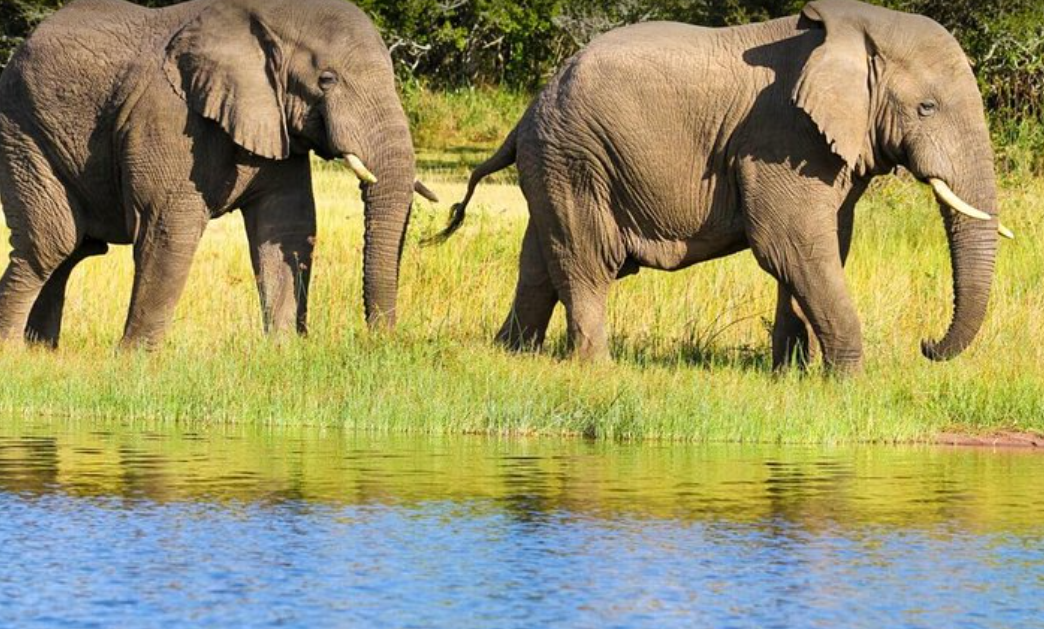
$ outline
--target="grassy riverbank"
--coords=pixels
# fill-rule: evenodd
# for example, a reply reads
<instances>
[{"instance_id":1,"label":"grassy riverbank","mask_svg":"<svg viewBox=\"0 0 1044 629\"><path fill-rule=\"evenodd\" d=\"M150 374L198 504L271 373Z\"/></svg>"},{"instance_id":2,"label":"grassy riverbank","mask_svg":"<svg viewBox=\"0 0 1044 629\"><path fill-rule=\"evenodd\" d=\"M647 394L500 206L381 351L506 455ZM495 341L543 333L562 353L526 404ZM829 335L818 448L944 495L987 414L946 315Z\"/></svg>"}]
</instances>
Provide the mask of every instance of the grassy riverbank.
<instances>
[{"instance_id":1,"label":"grassy riverbank","mask_svg":"<svg viewBox=\"0 0 1044 629\"><path fill-rule=\"evenodd\" d=\"M116 416L144 420L336 425L385 431L566 434L611 438L659 438L720 441L835 442L927 439L945 430L983 432L1004 429L1044 431L1044 338L1039 327L1044 307L1044 214L1040 210L1044 181L1025 176L1007 177L1003 186L1004 219L1020 238L1003 244L989 317L973 348L955 362L935 365L919 356L919 339L941 335L950 314L949 264L945 238L930 192L911 181L892 178L879 185L861 206L848 278L865 326L867 373L849 382L801 375L774 376L768 367L769 329L776 291L748 252L672 274L647 270L616 285L609 308L615 363L590 366L563 360L563 313L557 311L544 355L512 356L489 343L509 307L525 214L523 198L508 176L481 189L464 230L444 247L420 248L417 241L442 226L449 203L462 196L467 164L485 156L488 150L449 145L421 154L422 175L445 201L439 207L418 203L403 262L400 329L392 336L374 337L365 331L361 311L362 211L354 178L343 169L322 165L316 175L321 235L312 297L311 338L274 345L261 337L257 301L239 214L213 221L205 237L165 350L152 355L115 355L113 350L122 329L132 273L129 247L83 263L72 279L62 347L57 353L8 347L0 354L0 412L11 415Z\"/></svg>"}]
</instances>

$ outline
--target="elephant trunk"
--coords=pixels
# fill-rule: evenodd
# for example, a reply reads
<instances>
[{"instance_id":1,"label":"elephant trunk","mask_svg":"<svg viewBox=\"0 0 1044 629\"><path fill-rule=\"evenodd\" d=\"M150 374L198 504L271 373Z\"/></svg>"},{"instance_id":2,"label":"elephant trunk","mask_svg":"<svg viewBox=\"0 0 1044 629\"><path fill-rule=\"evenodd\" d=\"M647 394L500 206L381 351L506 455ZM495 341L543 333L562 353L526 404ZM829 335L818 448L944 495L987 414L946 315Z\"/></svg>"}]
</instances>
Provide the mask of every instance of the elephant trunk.
<instances>
[{"instance_id":1,"label":"elephant trunk","mask_svg":"<svg viewBox=\"0 0 1044 629\"><path fill-rule=\"evenodd\" d=\"M413 199L415 179L415 159L407 120L396 97L393 106L383 114L371 130L373 138L367 164L378 181L363 184L363 199L365 207L365 238L363 258L363 296L367 323L372 328L391 328L395 326L400 260Z\"/></svg>"},{"instance_id":2,"label":"elephant trunk","mask_svg":"<svg viewBox=\"0 0 1044 629\"><path fill-rule=\"evenodd\" d=\"M949 243L953 278L954 302L952 319L944 337L938 341L923 341L921 350L927 358L939 361L951 359L963 352L973 341L985 318L993 276L998 245L998 209L996 183L992 154L987 145L987 150L976 152L983 157L970 160L966 167L957 170L961 174L956 181L947 182L960 198L989 215L990 220L977 220L958 213L941 202L941 209Z\"/></svg>"}]
</instances>

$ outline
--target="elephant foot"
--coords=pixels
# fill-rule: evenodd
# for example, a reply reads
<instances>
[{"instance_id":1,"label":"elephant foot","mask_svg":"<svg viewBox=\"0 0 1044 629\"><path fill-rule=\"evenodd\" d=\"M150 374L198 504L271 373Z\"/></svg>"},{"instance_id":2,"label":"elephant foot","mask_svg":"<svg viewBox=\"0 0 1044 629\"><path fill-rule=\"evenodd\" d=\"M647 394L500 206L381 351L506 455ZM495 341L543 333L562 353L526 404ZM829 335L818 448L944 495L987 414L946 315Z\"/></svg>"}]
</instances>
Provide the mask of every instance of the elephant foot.
<instances>
[{"instance_id":1,"label":"elephant foot","mask_svg":"<svg viewBox=\"0 0 1044 629\"><path fill-rule=\"evenodd\" d=\"M49 350L57 350L59 344L58 339L55 335L35 330L30 327L26 331L24 338L25 343L29 346Z\"/></svg>"},{"instance_id":2,"label":"elephant foot","mask_svg":"<svg viewBox=\"0 0 1044 629\"><path fill-rule=\"evenodd\" d=\"M811 364L811 353L807 339L790 343L786 343L782 347L778 346L773 346L772 367L773 371L779 373L784 373L792 371L806 372Z\"/></svg>"},{"instance_id":3,"label":"elephant foot","mask_svg":"<svg viewBox=\"0 0 1044 629\"><path fill-rule=\"evenodd\" d=\"M826 373L830 376L840 378L845 378L858 375L863 372L863 361L861 351L849 351L840 355L836 354L828 355L824 352L824 366Z\"/></svg>"},{"instance_id":4,"label":"elephant foot","mask_svg":"<svg viewBox=\"0 0 1044 629\"><path fill-rule=\"evenodd\" d=\"M125 335L121 340L117 348L117 352L121 354L146 353L152 353L158 351L163 346L163 335L153 336Z\"/></svg>"},{"instance_id":5,"label":"elephant foot","mask_svg":"<svg viewBox=\"0 0 1044 629\"><path fill-rule=\"evenodd\" d=\"M494 343L509 351L521 353L526 352L536 352L541 349L543 342L543 333L538 334L532 333L527 334L523 331L514 326L505 325L494 337Z\"/></svg>"},{"instance_id":6,"label":"elephant foot","mask_svg":"<svg viewBox=\"0 0 1044 629\"><path fill-rule=\"evenodd\" d=\"M612 363L612 358L608 347L580 347L574 349L572 353L572 358L580 362L592 364L597 363Z\"/></svg>"}]
</instances>

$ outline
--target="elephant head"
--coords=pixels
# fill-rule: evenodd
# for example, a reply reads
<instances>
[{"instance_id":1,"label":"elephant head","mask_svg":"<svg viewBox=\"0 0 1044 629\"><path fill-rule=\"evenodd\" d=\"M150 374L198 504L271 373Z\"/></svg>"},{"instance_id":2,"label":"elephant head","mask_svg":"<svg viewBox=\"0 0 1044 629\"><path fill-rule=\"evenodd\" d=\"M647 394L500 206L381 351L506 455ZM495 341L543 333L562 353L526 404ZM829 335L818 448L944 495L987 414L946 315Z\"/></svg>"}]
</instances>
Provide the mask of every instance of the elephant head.
<instances>
[{"instance_id":1,"label":"elephant head","mask_svg":"<svg viewBox=\"0 0 1044 629\"><path fill-rule=\"evenodd\" d=\"M415 161L408 123L397 94L391 58L376 28L361 10L344 0L315 0L284 2L277 0L220 0L206 4L196 15L178 29L166 46L164 68L170 82L194 112L216 122L243 149L262 158L277 160L312 150L325 159L343 158L360 178L365 207L364 300L369 325L394 326L400 257L415 184Z\"/></svg>"},{"instance_id":2,"label":"elephant head","mask_svg":"<svg viewBox=\"0 0 1044 629\"><path fill-rule=\"evenodd\" d=\"M998 230L1009 233L997 220L998 208L993 153L982 99L969 61L953 36L937 23L925 17L893 11L848 0L821 0L806 5L801 22L808 28L823 31L823 42L812 52L797 81L792 99L811 117L834 152L860 175L884 174L900 164L936 190L950 248L954 290L953 314L948 330L942 340L922 342L924 355L938 361L957 356L971 343L983 323L990 291L998 242Z\"/></svg>"}]
</instances>

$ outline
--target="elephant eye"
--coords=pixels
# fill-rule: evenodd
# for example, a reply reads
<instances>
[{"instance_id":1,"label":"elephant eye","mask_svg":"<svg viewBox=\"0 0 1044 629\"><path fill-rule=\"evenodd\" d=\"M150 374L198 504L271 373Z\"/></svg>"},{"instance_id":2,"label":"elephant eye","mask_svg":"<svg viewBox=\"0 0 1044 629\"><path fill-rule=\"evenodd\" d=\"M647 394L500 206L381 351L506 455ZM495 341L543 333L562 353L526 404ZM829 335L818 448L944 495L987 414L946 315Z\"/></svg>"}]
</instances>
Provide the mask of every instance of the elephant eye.
<instances>
[{"instance_id":1,"label":"elephant eye","mask_svg":"<svg viewBox=\"0 0 1044 629\"><path fill-rule=\"evenodd\" d=\"M929 100L921 103L918 107L918 112L920 116L925 118L930 117L935 114L938 108L937 103Z\"/></svg>"},{"instance_id":2,"label":"elephant eye","mask_svg":"<svg viewBox=\"0 0 1044 629\"><path fill-rule=\"evenodd\" d=\"M324 71L319 78L319 85L322 90L326 91L334 87L339 81L337 74L331 71Z\"/></svg>"}]
</instances>

